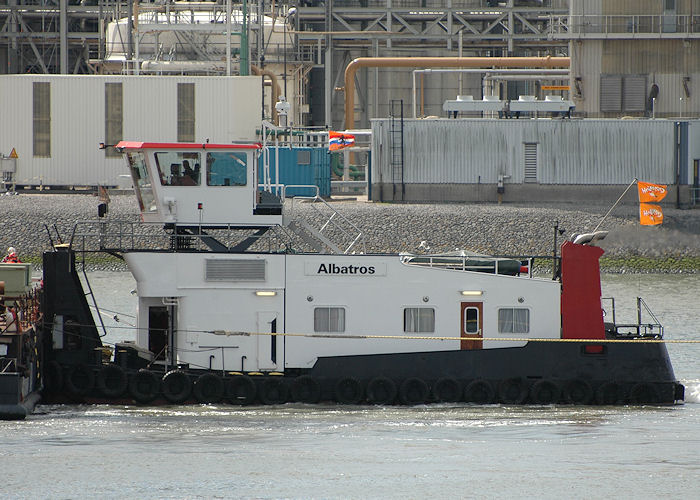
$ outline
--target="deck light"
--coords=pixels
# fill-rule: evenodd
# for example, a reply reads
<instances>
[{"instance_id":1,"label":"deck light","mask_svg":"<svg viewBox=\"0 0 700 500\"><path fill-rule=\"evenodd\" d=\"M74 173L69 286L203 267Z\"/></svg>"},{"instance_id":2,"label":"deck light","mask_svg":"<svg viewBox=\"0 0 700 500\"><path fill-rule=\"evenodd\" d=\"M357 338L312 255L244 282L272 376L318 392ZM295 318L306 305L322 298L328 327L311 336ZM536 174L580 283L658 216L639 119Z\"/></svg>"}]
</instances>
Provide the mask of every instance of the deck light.
<instances>
[{"instance_id":1,"label":"deck light","mask_svg":"<svg viewBox=\"0 0 700 500\"><path fill-rule=\"evenodd\" d=\"M277 292L273 290L258 290L260 291L255 291L255 295L257 296L264 297L269 297L276 296Z\"/></svg>"},{"instance_id":2,"label":"deck light","mask_svg":"<svg viewBox=\"0 0 700 500\"><path fill-rule=\"evenodd\" d=\"M461 295L466 296L481 296L483 295L483 291L479 290L461 290Z\"/></svg>"}]
</instances>

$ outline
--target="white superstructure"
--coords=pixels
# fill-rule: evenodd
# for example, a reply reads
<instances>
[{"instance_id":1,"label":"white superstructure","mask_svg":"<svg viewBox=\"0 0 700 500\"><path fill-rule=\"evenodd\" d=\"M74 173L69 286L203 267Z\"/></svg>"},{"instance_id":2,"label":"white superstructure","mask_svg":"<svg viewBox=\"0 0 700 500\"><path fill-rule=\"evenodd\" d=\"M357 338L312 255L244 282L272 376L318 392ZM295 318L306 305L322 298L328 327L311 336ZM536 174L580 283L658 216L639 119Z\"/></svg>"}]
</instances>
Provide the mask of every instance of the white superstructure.
<instances>
[{"instance_id":1,"label":"white superstructure","mask_svg":"<svg viewBox=\"0 0 700 500\"><path fill-rule=\"evenodd\" d=\"M517 260L465 255L434 256L368 255L361 253L313 253L275 246L265 252L259 243L229 240L215 235L229 230L289 233L290 237L306 227L306 239L325 236L283 211L281 201L273 192L258 190L257 145L174 144L122 142L117 146L126 152L144 221L165 224L171 231L175 247L165 251L143 249L127 251L124 257L136 279L139 299L138 343L174 365L229 371L274 371L311 369L320 357L497 348L523 346L528 338L558 338L560 334L560 282L532 277L529 263ZM196 179L184 178L197 165Z\"/></svg>"}]
</instances>

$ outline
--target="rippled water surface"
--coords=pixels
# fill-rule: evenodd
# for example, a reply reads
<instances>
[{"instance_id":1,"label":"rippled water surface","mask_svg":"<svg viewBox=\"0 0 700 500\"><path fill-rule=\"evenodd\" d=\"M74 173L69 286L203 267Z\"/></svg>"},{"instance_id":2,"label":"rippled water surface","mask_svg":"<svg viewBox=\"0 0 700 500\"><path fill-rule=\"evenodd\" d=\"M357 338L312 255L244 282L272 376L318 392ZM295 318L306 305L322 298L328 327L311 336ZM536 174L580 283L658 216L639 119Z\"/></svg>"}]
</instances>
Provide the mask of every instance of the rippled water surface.
<instances>
[{"instance_id":1,"label":"rippled water surface","mask_svg":"<svg viewBox=\"0 0 700 500\"><path fill-rule=\"evenodd\" d=\"M1 495L10 498L469 498L700 498L700 345L670 344L669 349L676 374L686 385L687 403L671 407L475 406L464 404L386 407L287 404L273 407L191 406L149 407L123 406L39 406L36 413L23 422L0 422L0 462L3 472ZM693 276L605 276L603 294L627 299L618 303L618 317L633 319L634 296L642 295L665 327L667 339L700 339L700 278ZM128 274L96 273L90 279L102 306L121 313L104 313L111 341L129 338L127 327L136 302L128 292L134 285Z\"/></svg>"}]
</instances>

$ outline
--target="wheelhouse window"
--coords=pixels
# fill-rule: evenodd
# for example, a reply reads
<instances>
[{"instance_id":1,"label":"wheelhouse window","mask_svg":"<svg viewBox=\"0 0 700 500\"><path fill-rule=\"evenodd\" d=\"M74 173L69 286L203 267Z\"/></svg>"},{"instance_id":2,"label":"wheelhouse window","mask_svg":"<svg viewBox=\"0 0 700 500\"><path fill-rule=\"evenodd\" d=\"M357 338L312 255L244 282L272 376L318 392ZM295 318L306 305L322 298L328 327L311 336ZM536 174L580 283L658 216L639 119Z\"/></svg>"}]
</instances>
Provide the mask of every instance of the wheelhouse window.
<instances>
[{"instance_id":1,"label":"wheelhouse window","mask_svg":"<svg viewBox=\"0 0 700 500\"><path fill-rule=\"evenodd\" d=\"M245 186L247 183L247 153L243 152L213 152L207 154L207 185L212 186Z\"/></svg>"},{"instance_id":2,"label":"wheelhouse window","mask_svg":"<svg viewBox=\"0 0 700 500\"><path fill-rule=\"evenodd\" d=\"M427 333L431 333L435 331L435 310L432 308L404 308L404 332L409 333L420 332Z\"/></svg>"},{"instance_id":3,"label":"wheelhouse window","mask_svg":"<svg viewBox=\"0 0 700 500\"><path fill-rule=\"evenodd\" d=\"M500 308L498 311L498 329L499 333L529 333L530 318L529 317L529 309L523 308Z\"/></svg>"},{"instance_id":4,"label":"wheelhouse window","mask_svg":"<svg viewBox=\"0 0 700 500\"><path fill-rule=\"evenodd\" d=\"M126 154L137 198L142 212L157 212L157 207L151 182L145 160L145 155L141 152L134 152Z\"/></svg>"},{"instance_id":5,"label":"wheelhouse window","mask_svg":"<svg viewBox=\"0 0 700 500\"><path fill-rule=\"evenodd\" d=\"M341 307L318 307L314 309L314 332L345 332L345 309Z\"/></svg>"},{"instance_id":6,"label":"wheelhouse window","mask_svg":"<svg viewBox=\"0 0 700 500\"><path fill-rule=\"evenodd\" d=\"M161 185L168 186L200 186L201 178L200 154L197 152L185 152L167 151L165 152L156 152L155 156L157 168L159 174Z\"/></svg>"}]
</instances>

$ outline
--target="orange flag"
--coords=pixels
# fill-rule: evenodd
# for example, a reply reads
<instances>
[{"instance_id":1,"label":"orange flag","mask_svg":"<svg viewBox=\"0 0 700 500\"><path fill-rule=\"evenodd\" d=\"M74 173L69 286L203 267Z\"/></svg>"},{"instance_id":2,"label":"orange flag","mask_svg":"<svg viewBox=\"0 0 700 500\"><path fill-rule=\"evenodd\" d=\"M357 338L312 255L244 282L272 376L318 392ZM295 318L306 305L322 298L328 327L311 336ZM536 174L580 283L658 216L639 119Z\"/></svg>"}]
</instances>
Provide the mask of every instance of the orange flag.
<instances>
[{"instance_id":1,"label":"orange flag","mask_svg":"<svg viewBox=\"0 0 700 500\"><path fill-rule=\"evenodd\" d=\"M663 221L663 214L660 206L655 204L644 203L640 203L640 225L660 225Z\"/></svg>"},{"instance_id":2,"label":"orange flag","mask_svg":"<svg viewBox=\"0 0 700 500\"><path fill-rule=\"evenodd\" d=\"M341 149L348 147L354 146L355 142L355 136L351 134L346 134L338 132L333 131L329 131L329 150L333 151Z\"/></svg>"},{"instance_id":3,"label":"orange flag","mask_svg":"<svg viewBox=\"0 0 700 500\"><path fill-rule=\"evenodd\" d=\"M667 186L649 183L638 181L638 185L639 201L643 203L648 202L659 202L666 196L667 192Z\"/></svg>"}]
</instances>

